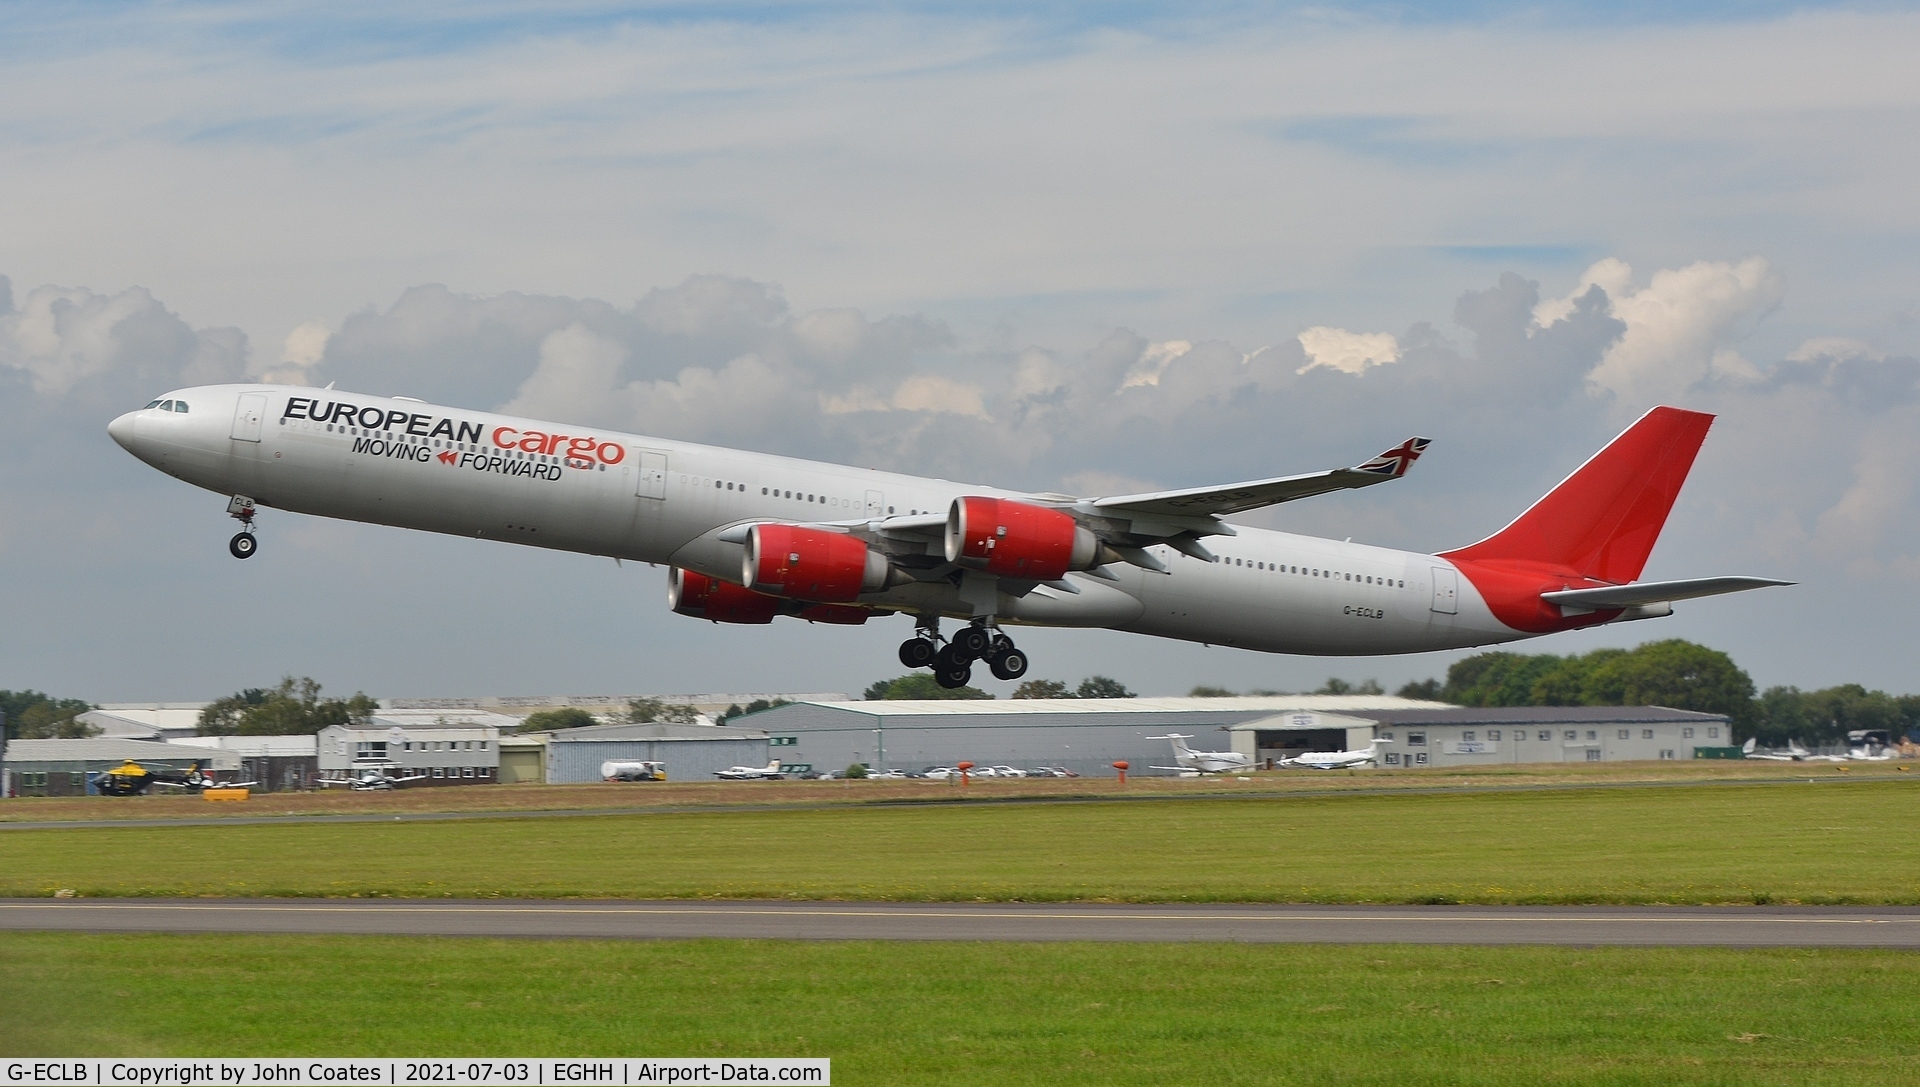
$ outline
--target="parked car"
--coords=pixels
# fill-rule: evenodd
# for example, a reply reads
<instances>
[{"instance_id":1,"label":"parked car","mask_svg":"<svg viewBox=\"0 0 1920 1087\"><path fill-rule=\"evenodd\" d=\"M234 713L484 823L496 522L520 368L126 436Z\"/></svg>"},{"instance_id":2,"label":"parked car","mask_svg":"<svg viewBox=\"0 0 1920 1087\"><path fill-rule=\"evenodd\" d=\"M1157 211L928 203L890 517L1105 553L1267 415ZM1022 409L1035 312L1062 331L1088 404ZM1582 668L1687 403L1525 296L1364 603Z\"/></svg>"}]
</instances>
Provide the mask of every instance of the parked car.
<instances>
[{"instance_id":1,"label":"parked car","mask_svg":"<svg viewBox=\"0 0 1920 1087\"><path fill-rule=\"evenodd\" d=\"M996 777L1007 778L1025 778L1029 776L1027 771L1007 765L997 764L987 769Z\"/></svg>"},{"instance_id":2,"label":"parked car","mask_svg":"<svg viewBox=\"0 0 1920 1087\"><path fill-rule=\"evenodd\" d=\"M1063 767L1037 767L1029 770L1028 775L1038 777L1069 778L1078 778L1078 773Z\"/></svg>"}]
</instances>

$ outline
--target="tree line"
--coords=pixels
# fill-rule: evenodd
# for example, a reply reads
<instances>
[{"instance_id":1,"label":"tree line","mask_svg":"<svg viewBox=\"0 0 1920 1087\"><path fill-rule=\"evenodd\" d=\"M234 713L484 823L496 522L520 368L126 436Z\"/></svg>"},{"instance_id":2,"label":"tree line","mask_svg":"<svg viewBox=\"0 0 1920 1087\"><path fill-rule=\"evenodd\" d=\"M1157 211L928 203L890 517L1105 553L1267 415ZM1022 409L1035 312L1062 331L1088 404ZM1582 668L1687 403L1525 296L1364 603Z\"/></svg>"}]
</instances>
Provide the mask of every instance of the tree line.
<instances>
[{"instance_id":1,"label":"tree line","mask_svg":"<svg viewBox=\"0 0 1920 1087\"><path fill-rule=\"evenodd\" d=\"M312 735L331 725L342 725L371 717L378 709L377 701L359 691L348 699L320 698L321 685L311 678L286 676L272 688L248 688L210 702L199 715L196 731L199 735Z\"/></svg>"},{"instance_id":2,"label":"tree line","mask_svg":"<svg viewBox=\"0 0 1920 1087\"><path fill-rule=\"evenodd\" d=\"M1430 679L1404 685L1395 694L1471 706L1654 705L1726 715L1732 722L1735 741L1757 738L1762 745L1781 746L1790 738L1813 744L1842 742L1849 730L1886 729L1897 737L1920 728L1920 695L1893 695L1852 683L1807 692L1792 686L1775 686L1758 693L1750 676L1723 652L1678 638L1646 643L1632 649L1605 648L1571 656L1486 652L1462 659L1449 667L1445 681Z\"/></svg>"},{"instance_id":3,"label":"tree line","mask_svg":"<svg viewBox=\"0 0 1920 1087\"><path fill-rule=\"evenodd\" d=\"M29 689L20 691L0 690L0 711L5 717L5 739L82 738L98 734L99 730L76 720L77 716L92 709L92 705L82 700L59 698L34 690Z\"/></svg>"}]
</instances>

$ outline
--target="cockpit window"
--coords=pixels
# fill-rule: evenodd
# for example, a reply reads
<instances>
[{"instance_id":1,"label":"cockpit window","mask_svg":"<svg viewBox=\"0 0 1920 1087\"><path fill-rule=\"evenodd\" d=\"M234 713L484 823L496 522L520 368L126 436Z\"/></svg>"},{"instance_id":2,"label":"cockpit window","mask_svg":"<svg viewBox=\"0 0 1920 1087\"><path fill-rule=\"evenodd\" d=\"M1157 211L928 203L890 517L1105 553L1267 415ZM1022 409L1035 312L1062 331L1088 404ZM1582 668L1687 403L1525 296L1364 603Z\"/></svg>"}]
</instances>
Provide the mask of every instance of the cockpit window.
<instances>
[{"instance_id":1,"label":"cockpit window","mask_svg":"<svg viewBox=\"0 0 1920 1087\"><path fill-rule=\"evenodd\" d=\"M186 402L177 400L172 402L172 410L177 413L187 413L189 409Z\"/></svg>"},{"instance_id":2,"label":"cockpit window","mask_svg":"<svg viewBox=\"0 0 1920 1087\"><path fill-rule=\"evenodd\" d=\"M156 399L144 407L147 409L159 407L164 401Z\"/></svg>"}]
</instances>

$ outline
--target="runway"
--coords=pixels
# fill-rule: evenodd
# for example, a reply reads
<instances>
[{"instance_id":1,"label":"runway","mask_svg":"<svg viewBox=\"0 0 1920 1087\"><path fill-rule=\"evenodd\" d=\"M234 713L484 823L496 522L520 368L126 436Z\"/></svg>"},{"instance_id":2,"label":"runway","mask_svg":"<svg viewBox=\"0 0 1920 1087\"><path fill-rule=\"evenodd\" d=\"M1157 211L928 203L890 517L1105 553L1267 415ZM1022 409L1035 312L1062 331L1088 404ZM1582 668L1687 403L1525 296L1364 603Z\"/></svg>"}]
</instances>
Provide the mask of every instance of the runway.
<instances>
[{"instance_id":1,"label":"runway","mask_svg":"<svg viewBox=\"0 0 1920 1087\"><path fill-rule=\"evenodd\" d=\"M1560 907L853 903L745 901L192 900L90 900L0 899L0 930L30 931L470 936L537 938L1045 941L1626 946L1671 946L1920 948L1920 907Z\"/></svg>"}]
</instances>

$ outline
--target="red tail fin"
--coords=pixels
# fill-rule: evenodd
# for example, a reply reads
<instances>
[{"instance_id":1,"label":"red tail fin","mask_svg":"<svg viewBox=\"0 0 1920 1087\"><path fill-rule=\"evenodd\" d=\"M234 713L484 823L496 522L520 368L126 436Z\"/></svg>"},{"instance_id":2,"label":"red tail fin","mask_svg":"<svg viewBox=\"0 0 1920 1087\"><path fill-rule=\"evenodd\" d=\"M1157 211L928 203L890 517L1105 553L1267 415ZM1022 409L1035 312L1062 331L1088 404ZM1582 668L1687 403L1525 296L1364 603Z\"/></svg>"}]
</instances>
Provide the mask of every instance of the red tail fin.
<instances>
[{"instance_id":1,"label":"red tail fin","mask_svg":"<svg viewBox=\"0 0 1920 1087\"><path fill-rule=\"evenodd\" d=\"M1638 578L1714 418L1709 414L1663 406L1652 409L1508 526L1480 542L1441 555L1446 558L1474 562L1525 562L1558 566L1601 581L1623 584Z\"/></svg>"}]
</instances>

